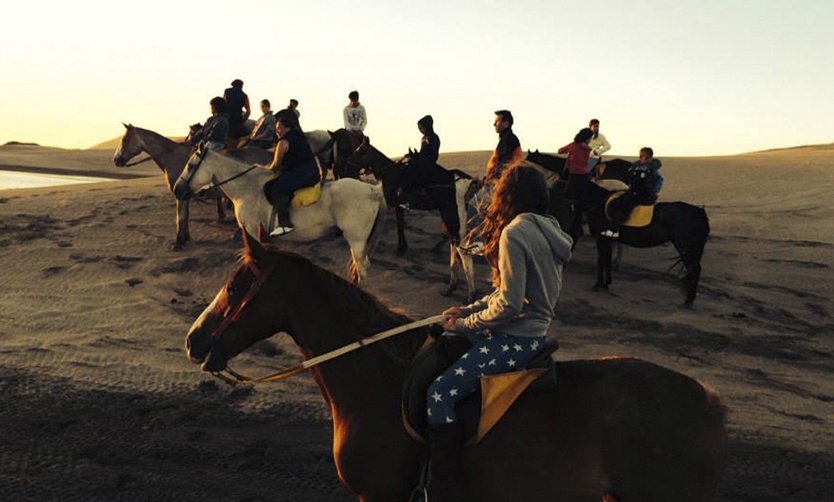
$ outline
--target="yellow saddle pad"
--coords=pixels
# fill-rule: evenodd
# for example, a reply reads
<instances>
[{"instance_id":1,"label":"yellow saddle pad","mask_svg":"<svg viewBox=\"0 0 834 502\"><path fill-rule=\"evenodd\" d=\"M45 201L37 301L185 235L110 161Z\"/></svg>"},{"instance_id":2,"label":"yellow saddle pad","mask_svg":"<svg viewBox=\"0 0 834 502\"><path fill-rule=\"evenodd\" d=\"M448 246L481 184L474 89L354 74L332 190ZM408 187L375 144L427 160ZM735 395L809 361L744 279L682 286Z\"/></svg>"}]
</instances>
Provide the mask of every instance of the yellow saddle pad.
<instances>
[{"instance_id":1,"label":"yellow saddle pad","mask_svg":"<svg viewBox=\"0 0 834 502\"><path fill-rule=\"evenodd\" d=\"M310 205L318 201L321 196L321 181L312 186L301 188L295 192L291 202L291 208L298 208Z\"/></svg>"},{"instance_id":2,"label":"yellow saddle pad","mask_svg":"<svg viewBox=\"0 0 834 502\"><path fill-rule=\"evenodd\" d=\"M628 219L620 225L631 227L641 227L648 226L651 222L653 217L654 205L636 205L632 211ZM625 191L619 191L614 193L606 200L605 207L605 213L607 218L611 219L609 212L609 204L626 193Z\"/></svg>"},{"instance_id":3,"label":"yellow saddle pad","mask_svg":"<svg viewBox=\"0 0 834 502\"><path fill-rule=\"evenodd\" d=\"M481 412L476 439L478 443L501 418L513 403L524 391L527 387L548 370L544 368L534 368L520 371L481 377Z\"/></svg>"}]
</instances>

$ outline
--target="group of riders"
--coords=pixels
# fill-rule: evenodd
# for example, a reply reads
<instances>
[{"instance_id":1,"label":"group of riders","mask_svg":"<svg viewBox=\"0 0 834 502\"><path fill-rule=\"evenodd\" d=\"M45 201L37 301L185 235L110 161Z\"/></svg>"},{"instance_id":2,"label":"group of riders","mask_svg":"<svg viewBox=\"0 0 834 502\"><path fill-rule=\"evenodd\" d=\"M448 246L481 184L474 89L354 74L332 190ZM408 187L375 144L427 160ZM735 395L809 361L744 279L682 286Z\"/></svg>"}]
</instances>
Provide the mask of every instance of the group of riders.
<instances>
[{"instance_id":1,"label":"group of riders","mask_svg":"<svg viewBox=\"0 0 834 502\"><path fill-rule=\"evenodd\" d=\"M509 110L496 110L494 125L500 139L487 164L481 187L471 200L467 212L480 231L480 253L491 267L494 291L470 305L452 307L443 312L443 338L456 338L472 344L436 377L426 391L427 435L430 454L430 474L415 493L414 500L443 501L449 499L459 466L464 433L454 405L478 390L480 377L516 371L542 353L561 289L563 266L570 260L573 240L548 213L550 191L540 170L522 161L521 143L512 130L513 116ZM223 96L210 100L212 114L201 130L191 135L191 141L212 149L225 148L230 138L238 143L275 149L272 163L266 167L277 175L267 183L265 193L276 208L277 223L270 235L283 235L294 230L288 212L294 191L319 182L322 176L311 147L300 126L297 102L273 114L267 99L260 102L263 115L249 132L242 128L249 114L249 104L241 80L235 80ZM566 155L565 196L580 201L610 144L599 131L599 121L594 119L558 152ZM644 147L630 169L626 199L633 205L654 203L663 184L659 163L650 147ZM422 136L417 170L436 167L441 143L429 114L416 123ZM357 91L352 91L344 111L345 130L361 136L368 120ZM406 174L403 190L420 189L422 176L419 171ZM605 236L617 238L617 222L612 222Z\"/></svg>"}]
</instances>

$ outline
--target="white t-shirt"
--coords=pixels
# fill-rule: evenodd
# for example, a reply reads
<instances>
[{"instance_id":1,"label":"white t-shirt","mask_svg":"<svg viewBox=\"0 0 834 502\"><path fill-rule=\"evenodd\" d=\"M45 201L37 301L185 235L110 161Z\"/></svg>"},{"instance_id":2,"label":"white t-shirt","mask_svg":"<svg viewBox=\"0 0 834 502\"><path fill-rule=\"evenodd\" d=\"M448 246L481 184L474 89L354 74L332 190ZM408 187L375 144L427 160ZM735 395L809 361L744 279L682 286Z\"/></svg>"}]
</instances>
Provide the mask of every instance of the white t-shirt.
<instances>
[{"instance_id":1,"label":"white t-shirt","mask_svg":"<svg viewBox=\"0 0 834 502\"><path fill-rule=\"evenodd\" d=\"M343 117L344 115L344 129L351 131L364 131L367 124L367 117L365 109L362 104L358 104L355 108L349 105L344 108Z\"/></svg>"}]
</instances>

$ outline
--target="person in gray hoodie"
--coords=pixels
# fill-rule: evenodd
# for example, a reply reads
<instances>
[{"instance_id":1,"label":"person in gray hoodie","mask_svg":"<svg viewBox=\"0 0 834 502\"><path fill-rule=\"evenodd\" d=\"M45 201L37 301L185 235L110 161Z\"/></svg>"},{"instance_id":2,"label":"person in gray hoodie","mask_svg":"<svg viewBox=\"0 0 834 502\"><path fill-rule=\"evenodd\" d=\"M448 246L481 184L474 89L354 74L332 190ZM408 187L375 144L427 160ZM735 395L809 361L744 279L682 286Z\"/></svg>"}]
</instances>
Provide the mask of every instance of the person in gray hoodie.
<instances>
[{"instance_id":1,"label":"person in gray hoodie","mask_svg":"<svg viewBox=\"0 0 834 502\"><path fill-rule=\"evenodd\" d=\"M483 234L485 243L484 256L492 267L494 292L469 305L450 308L443 312L445 336L465 336L473 340L473 346L434 381L427 390L428 436L432 464L431 501L443 500L457 471L459 451L462 444L462 431L455 413L455 403L478 390L480 376L520 370L542 350L549 326L555 314L555 307L561 291L563 266L571 257L572 239L547 212L549 195L544 178L533 166L523 163L505 170L495 187L493 199L487 209Z\"/></svg>"}]
</instances>

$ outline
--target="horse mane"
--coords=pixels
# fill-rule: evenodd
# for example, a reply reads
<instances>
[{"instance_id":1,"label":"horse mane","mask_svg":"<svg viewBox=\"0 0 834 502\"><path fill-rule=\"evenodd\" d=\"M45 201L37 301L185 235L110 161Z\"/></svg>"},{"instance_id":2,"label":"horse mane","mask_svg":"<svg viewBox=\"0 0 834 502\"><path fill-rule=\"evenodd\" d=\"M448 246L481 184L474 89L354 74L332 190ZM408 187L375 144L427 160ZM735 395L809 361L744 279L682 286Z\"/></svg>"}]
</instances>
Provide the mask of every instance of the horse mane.
<instances>
[{"instance_id":1,"label":"horse mane","mask_svg":"<svg viewBox=\"0 0 834 502\"><path fill-rule=\"evenodd\" d=\"M346 317L346 321L353 327L358 339L401 325L414 321L404 310L389 305L376 296L362 289L336 274L317 265L307 258L299 254L268 246L264 246L271 256L283 264L289 262L292 267L303 267L310 280L305 287L315 288L315 296L320 298L323 307ZM424 338L408 337L414 343L408 345L408 354L398 354L402 359L410 358L422 342ZM240 257L241 264L247 264L254 259L245 250ZM407 337L400 337L401 341Z\"/></svg>"}]
</instances>

